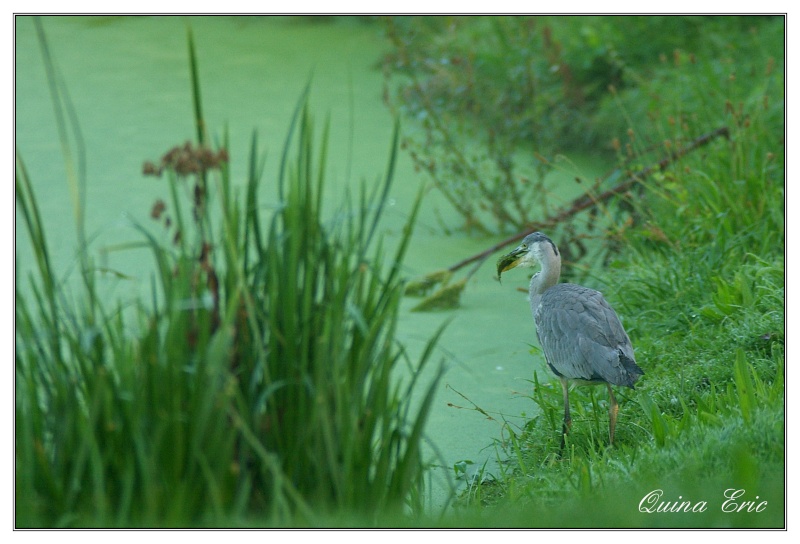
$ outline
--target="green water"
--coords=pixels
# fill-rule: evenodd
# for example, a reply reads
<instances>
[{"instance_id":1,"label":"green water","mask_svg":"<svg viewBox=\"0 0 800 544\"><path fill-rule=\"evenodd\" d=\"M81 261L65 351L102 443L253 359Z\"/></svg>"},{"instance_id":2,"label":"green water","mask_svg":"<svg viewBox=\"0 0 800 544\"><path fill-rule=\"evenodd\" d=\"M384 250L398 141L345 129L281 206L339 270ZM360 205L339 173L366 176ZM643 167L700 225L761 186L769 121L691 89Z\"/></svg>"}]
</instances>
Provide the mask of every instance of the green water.
<instances>
[{"instance_id":1,"label":"green water","mask_svg":"<svg viewBox=\"0 0 800 544\"><path fill-rule=\"evenodd\" d=\"M228 127L233 178L243 180L250 138L255 129L268 159L261 201L274 204L274 175L293 108L308 79L312 80L310 104L320 127L327 115L331 121L326 203L332 211L340 204L345 188L356 189L362 180L370 183L382 176L388 159L393 120L381 100L383 79L377 63L386 47L379 26L351 18L311 23L291 18L191 17L200 67L204 113L210 132L218 138ZM110 18L61 17L43 19L51 50L76 109L87 153L86 224L93 252L102 264L134 279L101 278L109 292L124 299L134 298L148 286L151 259L145 250L112 250L118 245L142 239L131 227L132 219L151 225L148 215L155 198L167 196L165 182L141 176L141 166L144 160L156 160L169 148L193 138L194 132L186 42L186 17L132 17ZM414 356L445 319L450 322L437 350L448 366L428 424L429 452L435 465L431 498L434 505L443 503L445 480L456 462L472 460L471 471L489 459L488 469L495 472L493 440L501 438L503 421L521 426L536 408L528 396L534 369L543 372L542 360L529 354L528 344L536 341L525 294L516 289L527 285L526 273L508 274L501 287L494 278L492 257L470 280L458 311L431 313L410 313L417 299L406 300L398 337ZM73 212L48 88L32 19L19 16L16 20L16 145L28 169L43 213L55 267L66 275L75 268L77 239ZM487 247L496 240L443 234L438 216L452 227L460 222L432 191L426 198L406 265L409 278L444 268ZM395 238L424 179L414 172L409 159L401 154L389 205L383 219L384 234L390 242ZM19 279L34 265L24 237L18 233L16 254ZM470 400L493 416L491 420L471 408Z\"/></svg>"}]
</instances>

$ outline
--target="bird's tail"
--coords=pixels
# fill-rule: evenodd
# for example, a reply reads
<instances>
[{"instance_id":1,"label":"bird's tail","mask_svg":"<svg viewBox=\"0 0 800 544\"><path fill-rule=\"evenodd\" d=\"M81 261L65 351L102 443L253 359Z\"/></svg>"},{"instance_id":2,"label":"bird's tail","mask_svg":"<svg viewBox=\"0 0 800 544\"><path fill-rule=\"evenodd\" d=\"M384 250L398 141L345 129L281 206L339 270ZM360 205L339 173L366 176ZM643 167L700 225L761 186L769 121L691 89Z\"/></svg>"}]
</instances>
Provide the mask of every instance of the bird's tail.
<instances>
[{"instance_id":1,"label":"bird's tail","mask_svg":"<svg viewBox=\"0 0 800 544\"><path fill-rule=\"evenodd\" d=\"M633 359L624 354L623 350L618 350L619 358L627 374L626 378L627 378L625 385L634 389L634 385L640 376L644 375L644 371L639 367Z\"/></svg>"}]
</instances>

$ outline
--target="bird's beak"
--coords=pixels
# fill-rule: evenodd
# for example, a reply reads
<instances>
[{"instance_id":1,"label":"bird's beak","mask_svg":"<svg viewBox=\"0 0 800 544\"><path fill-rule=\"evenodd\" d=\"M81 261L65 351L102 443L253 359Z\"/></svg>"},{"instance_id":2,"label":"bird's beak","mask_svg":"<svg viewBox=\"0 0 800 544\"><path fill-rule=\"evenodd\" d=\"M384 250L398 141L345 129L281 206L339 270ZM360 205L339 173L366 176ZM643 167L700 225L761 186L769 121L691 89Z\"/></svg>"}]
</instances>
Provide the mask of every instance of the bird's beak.
<instances>
[{"instance_id":1,"label":"bird's beak","mask_svg":"<svg viewBox=\"0 0 800 544\"><path fill-rule=\"evenodd\" d=\"M520 247L514 248L514 250L500 258L497 263L497 269L498 279L500 279L501 274L506 271L516 267L522 259L522 255L526 252Z\"/></svg>"}]
</instances>

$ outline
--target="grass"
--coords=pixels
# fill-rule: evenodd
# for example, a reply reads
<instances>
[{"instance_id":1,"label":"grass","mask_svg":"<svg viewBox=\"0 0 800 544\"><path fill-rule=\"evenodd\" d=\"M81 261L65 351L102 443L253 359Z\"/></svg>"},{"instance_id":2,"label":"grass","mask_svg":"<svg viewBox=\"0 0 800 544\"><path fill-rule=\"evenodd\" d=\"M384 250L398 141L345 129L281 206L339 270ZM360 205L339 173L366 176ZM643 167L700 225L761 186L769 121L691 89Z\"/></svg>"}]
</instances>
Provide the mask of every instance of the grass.
<instances>
[{"instance_id":1,"label":"grass","mask_svg":"<svg viewBox=\"0 0 800 544\"><path fill-rule=\"evenodd\" d=\"M17 157L16 192L18 210L32 241L37 268L28 278L31 297L16 286L15 412L16 446L16 527L103 527L312 526L339 514L372 526L379 515L419 510L424 469L420 451L422 431L439 376L420 384L420 373L430 361L437 332L418 361L412 361L394 338L403 286L399 273L412 229L417 202L395 253L386 260L377 227L393 176L397 127L384 180L371 195L364 190L324 220L321 197L324 185L327 131L317 139L303 94L287 136L277 184L280 207L264 215L258 201L261 164L254 134L247 183L241 191L235 190L229 172L226 139L212 148L204 123L192 36L188 33L197 142L174 147L157 162L146 163L144 172L162 178L165 196L153 205L155 227L135 226L154 259L150 297L128 308L102 299L95 288L90 247L81 247L81 291L67 294L50 266L48 246L33 187L21 157Z\"/></svg>"},{"instance_id":2,"label":"grass","mask_svg":"<svg viewBox=\"0 0 800 544\"><path fill-rule=\"evenodd\" d=\"M546 527L785 527L785 326L783 102L773 64L763 59L763 46L748 65L736 66L737 72L754 74L744 86L731 77L721 84L715 67L676 54L676 69L671 79L685 82L672 91L667 81L656 80L646 89L659 103L641 117L630 112L641 106L632 90L616 104L624 118L639 121L628 133L634 156L647 157L644 139L674 142L684 138L686 127L669 121L681 109L700 131L725 123L732 127L731 140L718 142L701 154L690 154L661 174L643 182L641 192L627 196L634 220L608 230L621 247L617 256L605 263L607 269L593 277L622 317L633 342L639 364L646 372L635 391L619 391L621 408L614 448L607 444L607 403L605 391L576 388L571 394L573 425L563 457L558 455L563 408L559 386L543 374L533 375L531 400L541 409L538 415L521 427L508 423L497 445L502 468L485 486L472 486L460 497L465 516L490 516L490 523ZM704 512L649 512L640 510L639 501L656 488L664 491L660 502L706 501ZM769 503L760 511L724 511L745 500ZM744 490L736 501L724 496L728 489Z\"/></svg>"},{"instance_id":3,"label":"grass","mask_svg":"<svg viewBox=\"0 0 800 544\"><path fill-rule=\"evenodd\" d=\"M532 381L533 400L541 412L520 428L506 422L505 432L496 444L502 472L483 476L488 485L470 485L460 498L464 517L481 516L493 526L576 527L783 527L785 523L785 409L782 296L782 271L771 265L753 270L760 279L754 289L769 292L773 300L766 300L757 308L740 308L724 321L699 317L665 334L639 332L634 338L638 359L647 372L634 392L619 391L621 409L614 448L608 446L606 393L598 388L575 388L571 394L573 424L564 455L559 455L562 403L559 385L536 375ZM652 514L640 511L638 502L650 491L664 489L664 500L706 501L709 509L699 514ZM770 503L762 513L721 511L725 490L744 489L749 501L757 495ZM660 320L650 309L632 320L645 331L644 320Z\"/></svg>"}]
</instances>

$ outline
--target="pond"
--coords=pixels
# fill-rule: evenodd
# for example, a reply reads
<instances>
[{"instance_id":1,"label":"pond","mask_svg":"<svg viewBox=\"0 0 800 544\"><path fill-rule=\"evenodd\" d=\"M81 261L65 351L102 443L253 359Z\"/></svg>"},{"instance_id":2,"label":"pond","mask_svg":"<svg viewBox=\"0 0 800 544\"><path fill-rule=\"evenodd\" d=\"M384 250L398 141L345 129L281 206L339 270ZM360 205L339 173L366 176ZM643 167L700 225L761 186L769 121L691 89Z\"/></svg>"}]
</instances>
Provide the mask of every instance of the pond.
<instances>
[{"instance_id":1,"label":"pond","mask_svg":"<svg viewBox=\"0 0 800 544\"><path fill-rule=\"evenodd\" d=\"M333 21L293 18L225 17L50 17L42 19L51 51L75 108L86 152L86 228L93 250L105 267L124 273L126 280L111 274L101 280L113 296L132 300L148 285L152 263L144 249L115 249L141 239L131 222L151 223L148 217L153 201L165 195L165 186L141 173L143 161L156 160L168 149L194 137L186 38L187 22L191 24L197 48L204 111L211 134L218 138L229 130L233 179L243 180L250 139L255 130L268 159L261 195L265 202L275 198L272 181L293 109L306 83L311 80L310 104L320 131L326 116L331 126L326 202L332 210L340 204L344 190L379 179L386 169L394 121L382 101L383 79L378 63L386 47L379 25L344 16ZM536 337L525 294L516 289L527 285L527 275L520 271L496 282L492 257L470 280L457 311L411 313L418 299L405 300L398 338L415 357L442 322L449 322L436 352L448 365L427 426L430 457L434 463L430 500L434 506L442 504L454 464L470 460L469 473L488 462L487 471L497 471L493 441L501 438L503 421L520 426L536 411L530 396L534 369L545 375L540 357L529 354ZM65 277L75 270L77 241L74 216L51 101L33 21L25 16L16 18L16 144L38 196L56 269ZM408 277L419 276L458 262L500 239L443 233L441 221L455 228L460 222L434 191L427 193L406 263ZM425 180L413 170L410 159L401 153L382 227L388 240L396 239L416 195ZM34 261L24 236L18 232L16 254L18 280L23 282ZM492 416L491 420L472 408L473 403Z\"/></svg>"}]
</instances>

